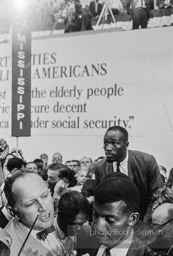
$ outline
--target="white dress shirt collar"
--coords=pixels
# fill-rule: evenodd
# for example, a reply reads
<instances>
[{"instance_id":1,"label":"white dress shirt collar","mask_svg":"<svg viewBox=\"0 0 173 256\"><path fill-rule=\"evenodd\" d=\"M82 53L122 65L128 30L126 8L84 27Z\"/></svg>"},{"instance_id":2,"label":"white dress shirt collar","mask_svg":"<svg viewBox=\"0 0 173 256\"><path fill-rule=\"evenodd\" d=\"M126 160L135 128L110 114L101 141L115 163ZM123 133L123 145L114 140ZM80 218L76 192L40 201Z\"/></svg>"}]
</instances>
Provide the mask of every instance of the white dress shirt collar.
<instances>
[{"instance_id":1,"label":"white dress shirt collar","mask_svg":"<svg viewBox=\"0 0 173 256\"><path fill-rule=\"evenodd\" d=\"M128 236L128 238L121 243L115 247L111 249L110 250L111 256L126 256L129 249L133 240L133 229L130 234L130 236ZM97 256L105 256L105 252L106 246L102 245L101 245L98 251Z\"/></svg>"},{"instance_id":2,"label":"white dress shirt collar","mask_svg":"<svg viewBox=\"0 0 173 256\"><path fill-rule=\"evenodd\" d=\"M119 167L121 172L127 175L128 175L128 157L129 159L128 149L127 152L125 159L121 162L120 163L120 167ZM116 172L117 166L117 162L113 162L113 166L114 172Z\"/></svg>"}]
</instances>

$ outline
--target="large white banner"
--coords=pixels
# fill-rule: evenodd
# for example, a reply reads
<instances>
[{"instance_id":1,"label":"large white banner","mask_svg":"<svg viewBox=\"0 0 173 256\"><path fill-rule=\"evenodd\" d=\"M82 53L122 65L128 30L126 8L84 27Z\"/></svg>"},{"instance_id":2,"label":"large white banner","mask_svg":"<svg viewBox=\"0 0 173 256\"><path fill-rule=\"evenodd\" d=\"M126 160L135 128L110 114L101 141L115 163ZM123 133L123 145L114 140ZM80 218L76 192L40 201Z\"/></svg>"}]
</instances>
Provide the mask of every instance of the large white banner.
<instances>
[{"instance_id":1,"label":"large white banner","mask_svg":"<svg viewBox=\"0 0 173 256\"><path fill-rule=\"evenodd\" d=\"M67 36L48 39L41 39L33 40L32 45L32 53L31 64L32 68L31 79L32 88L31 93L31 134L95 135L102 135L104 129L114 125L120 125L128 129L131 135L140 136L143 132L143 116L145 79L145 69L144 44L137 44L137 38L135 38L127 43L122 37L124 33L115 33L107 33L79 35L72 37ZM9 119L10 107L10 102L9 98L11 85L10 78L11 73L10 66L10 44L0 45L0 112L1 116L0 121L0 130L1 134L8 134L10 126Z\"/></svg>"}]
</instances>

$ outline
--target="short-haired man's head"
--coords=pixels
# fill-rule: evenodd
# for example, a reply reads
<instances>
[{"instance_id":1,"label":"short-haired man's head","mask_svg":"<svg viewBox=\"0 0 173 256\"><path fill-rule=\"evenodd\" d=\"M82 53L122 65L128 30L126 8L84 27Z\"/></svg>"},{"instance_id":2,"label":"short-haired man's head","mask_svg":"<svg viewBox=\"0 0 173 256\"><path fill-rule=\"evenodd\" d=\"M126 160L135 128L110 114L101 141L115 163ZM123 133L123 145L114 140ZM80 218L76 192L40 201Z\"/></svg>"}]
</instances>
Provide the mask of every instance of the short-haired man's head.
<instances>
[{"instance_id":1,"label":"short-haired man's head","mask_svg":"<svg viewBox=\"0 0 173 256\"><path fill-rule=\"evenodd\" d=\"M36 163L34 162L28 162L26 165L26 170L31 171L35 173L38 173L38 168Z\"/></svg>"},{"instance_id":2,"label":"short-haired man's head","mask_svg":"<svg viewBox=\"0 0 173 256\"><path fill-rule=\"evenodd\" d=\"M124 141L127 142L128 142L128 133L126 129L120 126L112 126L108 128L106 132L106 133L110 131L120 131L122 133Z\"/></svg>"},{"instance_id":3,"label":"short-haired man's head","mask_svg":"<svg viewBox=\"0 0 173 256\"><path fill-rule=\"evenodd\" d=\"M52 162L55 163L62 163L62 158L63 158L61 154L57 152L53 154L52 158Z\"/></svg>"},{"instance_id":4,"label":"short-haired man's head","mask_svg":"<svg viewBox=\"0 0 173 256\"><path fill-rule=\"evenodd\" d=\"M63 182L70 183L74 178L74 174L75 174L72 170L67 167L62 167L64 168L59 169L59 174L58 172L59 179L63 179L65 181Z\"/></svg>"},{"instance_id":5,"label":"short-haired man's head","mask_svg":"<svg viewBox=\"0 0 173 256\"><path fill-rule=\"evenodd\" d=\"M48 167L48 169L53 171L57 171L62 168L66 167L66 166L60 163L52 163L54 164L50 164Z\"/></svg>"},{"instance_id":6,"label":"short-haired man's head","mask_svg":"<svg viewBox=\"0 0 173 256\"><path fill-rule=\"evenodd\" d=\"M58 208L58 217L62 218L63 219L67 222L73 222L75 219L77 214L82 213L88 215L89 209L89 204L85 196L83 196L80 192L76 191L71 191L62 195L59 201Z\"/></svg>"},{"instance_id":7,"label":"short-haired man's head","mask_svg":"<svg viewBox=\"0 0 173 256\"><path fill-rule=\"evenodd\" d=\"M4 190L6 198L7 198L8 204L12 209L14 209L16 201L12 190L13 186L14 183L17 179L22 178L29 174L33 174L36 175L38 174L31 172L33 171L19 171L17 172L13 175L9 177L8 176L5 182Z\"/></svg>"},{"instance_id":8,"label":"short-haired man's head","mask_svg":"<svg viewBox=\"0 0 173 256\"><path fill-rule=\"evenodd\" d=\"M138 190L135 184L130 180L128 176L121 174L123 173L118 173L117 178L116 175L113 177L105 177L100 184L96 187L95 192L95 200L99 203L104 204L116 202L121 201L124 203L123 212L124 214L128 214L134 212L139 212L139 210L140 198Z\"/></svg>"},{"instance_id":9,"label":"short-haired man's head","mask_svg":"<svg viewBox=\"0 0 173 256\"><path fill-rule=\"evenodd\" d=\"M51 227L53 225L54 217L54 211L53 200L47 185L39 175L35 173L31 172L26 172L22 171L24 172L17 173L13 175L6 180L4 189L7 200L8 200L9 208L13 214L17 216L24 225L29 228L35 223L34 228L36 230L44 230ZM37 217L37 221L35 221Z\"/></svg>"},{"instance_id":10,"label":"short-haired man's head","mask_svg":"<svg viewBox=\"0 0 173 256\"><path fill-rule=\"evenodd\" d=\"M40 156L41 159L47 159L48 161L48 155L46 153L42 153Z\"/></svg>"},{"instance_id":11,"label":"short-haired man's head","mask_svg":"<svg viewBox=\"0 0 173 256\"><path fill-rule=\"evenodd\" d=\"M65 165L70 169L74 171L75 171L75 174L79 169L80 165L80 161L78 160L73 159L75 160L69 160L65 162Z\"/></svg>"},{"instance_id":12,"label":"short-haired man's head","mask_svg":"<svg viewBox=\"0 0 173 256\"><path fill-rule=\"evenodd\" d=\"M26 164L22 159L17 157L13 157L14 158L10 158L8 161L6 167L7 165L7 169L9 172L13 172L11 171L17 168L18 169L20 169L26 166L24 165Z\"/></svg>"}]
</instances>

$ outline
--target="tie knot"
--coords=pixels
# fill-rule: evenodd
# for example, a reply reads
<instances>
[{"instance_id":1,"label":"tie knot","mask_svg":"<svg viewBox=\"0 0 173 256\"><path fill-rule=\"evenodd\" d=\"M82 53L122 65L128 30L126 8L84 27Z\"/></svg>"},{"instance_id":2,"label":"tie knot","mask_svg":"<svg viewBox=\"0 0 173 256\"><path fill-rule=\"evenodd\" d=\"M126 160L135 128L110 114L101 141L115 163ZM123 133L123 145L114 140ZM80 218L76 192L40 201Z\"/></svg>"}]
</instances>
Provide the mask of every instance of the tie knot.
<instances>
[{"instance_id":1,"label":"tie knot","mask_svg":"<svg viewBox=\"0 0 173 256\"><path fill-rule=\"evenodd\" d=\"M52 226L49 228L44 230L37 233L36 235L37 239L45 241L46 237L47 239L48 234L53 232L55 230L54 226Z\"/></svg>"}]
</instances>

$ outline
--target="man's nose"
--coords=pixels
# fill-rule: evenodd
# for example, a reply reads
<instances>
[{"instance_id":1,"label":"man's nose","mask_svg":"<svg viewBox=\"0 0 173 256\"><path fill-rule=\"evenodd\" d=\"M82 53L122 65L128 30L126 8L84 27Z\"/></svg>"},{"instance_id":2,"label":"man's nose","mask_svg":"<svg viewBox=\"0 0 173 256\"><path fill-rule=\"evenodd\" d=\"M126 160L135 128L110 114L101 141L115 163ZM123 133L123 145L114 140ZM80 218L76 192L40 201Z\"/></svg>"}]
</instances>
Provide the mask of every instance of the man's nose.
<instances>
[{"instance_id":1,"label":"man's nose","mask_svg":"<svg viewBox=\"0 0 173 256\"><path fill-rule=\"evenodd\" d=\"M111 143L107 143L109 144L105 145L105 149L108 151L111 151L112 149L112 144Z\"/></svg>"},{"instance_id":2,"label":"man's nose","mask_svg":"<svg viewBox=\"0 0 173 256\"><path fill-rule=\"evenodd\" d=\"M39 199L37 203L38 205L38 209L39 211L43 211L46 210L46 207L43 201L40 199L40 201Z\"/></svg>"},{"instance_id":3,"label":"man's nose","mask_svg":"<svg viewBox=\"0 0 173 256\"><path fill-rule=\"evenodd\" d=\"M104 219L99 217L99 218L94 219L93 221L94 227L98 228L102 228L103 227L105 223Z\"/></svg>"}]
</instances>

